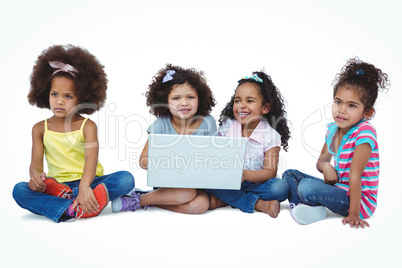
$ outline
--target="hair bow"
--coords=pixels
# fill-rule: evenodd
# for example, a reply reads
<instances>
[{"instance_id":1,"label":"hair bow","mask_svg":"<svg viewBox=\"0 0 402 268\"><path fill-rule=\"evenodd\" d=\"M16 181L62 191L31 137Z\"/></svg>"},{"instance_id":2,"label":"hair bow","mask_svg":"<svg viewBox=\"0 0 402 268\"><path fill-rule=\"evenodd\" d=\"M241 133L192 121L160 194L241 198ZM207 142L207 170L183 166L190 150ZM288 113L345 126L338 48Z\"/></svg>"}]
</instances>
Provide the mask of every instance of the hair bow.
<instances>
[{"instance_id":1,"label":"hair bow","mask_svg":"<svg viewBox=\"0 0 402 268\"><path fill-rule=\"evenodd\" d=\"M173 79L172 74L173 76L176 72L173 70L167 70L162 82L164 83L169 81Z\"/></svg>"},{"instance_id":2,"label":"hair bow","mask_svg":"<svg viewBox=\"0 0 402 268\"><path fill-rule=\"evenodd\" d=\"M262 83L263 83L263 81L260 77L259 78L257 74L252 75L254 76L245 76L241 78L238 82L240 82L240 80L247 79L251 79L257 82Z\"/></svg>"},{"instance_id":3,"label":"hair bow","mask_svg":"<svg viewBox=\"0 0 402 268\"><path fill-rule=\"evenodd\" d=\"M356 75L364 75L364 71L362 69L358 69L356 72Z\"/></svg>"},{"instance_id":4,"label":"hair bow","mask_svg":"<svg viewBox=\"0 0 402 268\"><path fill-rule=\"evenodd\" d=\"M58 61L49 61L49 65L54 69L57 69L53 72L52 76L59 72L65 72L71 74L75 79L75 73L79 73L79 71L72 66L68 64L63 63Z\"/></svg>"}]
</instances>

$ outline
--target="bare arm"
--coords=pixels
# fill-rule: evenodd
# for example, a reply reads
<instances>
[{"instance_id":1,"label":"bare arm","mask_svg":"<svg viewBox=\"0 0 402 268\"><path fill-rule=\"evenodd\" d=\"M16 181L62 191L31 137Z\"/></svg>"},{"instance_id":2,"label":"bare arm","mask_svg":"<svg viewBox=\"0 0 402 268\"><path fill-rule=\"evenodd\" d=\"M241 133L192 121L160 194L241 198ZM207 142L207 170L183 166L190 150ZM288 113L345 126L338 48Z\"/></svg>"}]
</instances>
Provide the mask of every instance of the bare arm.
<instances>
[{"instance_id":1,"label":"bare arm","mask_svg":"<svg viewBox=\"0 0 402 268\"><path fill-rule=\"evenodd\" d=\"M328 150L327 144L324 144L319 158L316 165L318 171L324 174L324 182L332 185L338 182L338 176L337 172L334 167L330 164L332 157Z\"/></svg>"},{"instance_id":2,"label":"bare arm","mask_svg":"<svg viewBox=\"0 0 402 268\"><path fill-rule=\"evenodd\" d=\"M147 141L140 156L140 160L139 161L140 167L146 170L148 165L148 141Z\"/></svg>"},{"instance_id":3,"label":"bare arm","mask_svg":"<svg viewBox=\"0 0 402 268\"><path fill-rule=\"evenodd\" d=\"M279 159L279 155L280 147L275 147L266 151L264 157L264 168L260 170L244 170L243 173L243 181L246 180L251 182L262 183L270 179L271 178L276 177L277 173Z\"/></svg>"},{"instance_id":4,"label":"bare arm","mask_svg":"<svg viewBox=\"0 0 402 268\"><path fill-rule=\"evenodd\" d=\"M30 176L30 181L27 183L31 190L39 192L43 192L45 190L46 186L44 182L46 175L43 171L43 162L44 148L43 143L44 125L44 121L41 121L33 126L32 133L32 145L31 162L29 170Z\"/></svg>"},{"instance_id":5,"label":"bare arm","mask_svg":"<svg viewBox=\"0 0 402 268\"><path fill-rule=\"evenodd\" d=\"M361 176L367 164L370 157L372 151L371 146L367 143L359 145L355 148L349 174L349 194L350 198L349 211L349 215L342 220L343 224L349 223L350 227L354 227L359 228L360 225L363 229L365 225L370 226L365 220L360 219L359 214L360 214L361 192Z\"/></svg>"},{"instance_id":6,"label":"bare arm","mask_svg":"<svg viewBox=\"0 0 402 268\"><path fill-rule=\"evenodd\" d=\"M96 169L98 162L98 158L99 148L97 134L97 128L96 124L92 120L88 120L85 125L83 130L85 139L85 163L82 176L79 187L79 193L74 203L75 206L80 204L85 212L90 213L97 211L99 205L96 199L90 186L92 183L96 174Z\"/></svg>"}]
</instances>

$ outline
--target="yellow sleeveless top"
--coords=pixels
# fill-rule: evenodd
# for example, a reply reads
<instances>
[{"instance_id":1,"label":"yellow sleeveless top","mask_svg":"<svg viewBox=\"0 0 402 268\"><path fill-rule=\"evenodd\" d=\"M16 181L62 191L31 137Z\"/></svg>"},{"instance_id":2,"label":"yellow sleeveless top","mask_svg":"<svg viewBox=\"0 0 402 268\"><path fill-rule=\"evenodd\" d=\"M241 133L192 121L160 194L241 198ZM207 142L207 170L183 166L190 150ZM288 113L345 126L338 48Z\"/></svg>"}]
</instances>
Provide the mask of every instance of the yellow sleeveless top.
<instances>
[{"instance_id":1,"label":"yellow sleeveless top","mask_svg":"<svg viewBox=\"0 0 402 268\"><path fill-rule=\"evenodd\" d=\"M65 133L52 131L48 130L47 119L45 121L45 129L43 141L44 147L44 153L46 158L48 169L48 176L54 178L59 182L67 182L80 180L82 176L85 163L85 141L83 131L84 126L88 118L85 118L79 130ZM103 176L103 167L98 160L95 177Z\"/></svg>"}]
</instances>

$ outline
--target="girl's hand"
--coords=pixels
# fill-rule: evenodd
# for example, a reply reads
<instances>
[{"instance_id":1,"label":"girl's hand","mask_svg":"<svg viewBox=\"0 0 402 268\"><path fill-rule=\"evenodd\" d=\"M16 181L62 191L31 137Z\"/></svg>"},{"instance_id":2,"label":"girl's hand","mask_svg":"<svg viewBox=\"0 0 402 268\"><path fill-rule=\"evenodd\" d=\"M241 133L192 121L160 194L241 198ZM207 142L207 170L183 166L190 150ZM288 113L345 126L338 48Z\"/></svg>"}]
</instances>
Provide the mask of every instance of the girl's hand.
<instances>
[{"instance_id":1,"label":"girl's hand","mask_svg":"<svg viewBox=\"0 0 402 268\"><path fill-rule=\"evenodd\" d=\"M361 218L357 215L348 213L350 214L342 220L342 222L345 226L348 222L349 223L351 228L356 227L354 228L358 229L360 225L361 228L365 228L365 226L370 227L370 226L367 221L360 219Z\"/></svg>"},{"instance_id":2,"label":"girl's hand","mask_svg":"<svg viewBox=\"0 0 402 268\"><path fill-rule=\"evenodd\" d=\"M31 177L30 181L28 183L29 188L33 191L40 192L44 192L46 188L46 183L45 185L44 181L46 178L46 173L42 172L43 173L38 173Z\"/></svg>"},{"instance_id":3,"label":"girl's hand","mask_svg":"<svg viewBox=\"0 0 402 268\"><path fill-rule=\"evenodd\" d=\"M337 171L336 173L336 169L330 164L328 163L322 166L322 170L324 178L324 182L328 184L333 185L337 183L339 181Z\"/></svg>"},{"instance_id":4,"label":"girl's hand","mask_svg":"<svg viewBox=\"0 0 402 268\"><path fill-rule=\"evenodd\" d=\"M245 181L247 176L248 176L249 170L245 169L243 169L242 181L240 182L243 183Z\"/></svg>"},{"instance_id":5,"label":"girl's hand","mask_svg":"<svg viewBox=\"0 0 402 268\"><path fill-rule=\"evenodd\" d=\"M85 214L86 213L91 213L95 212L99 210L99 204L96 199L92 189L88 186L84 186L80 185L79 193L76 199L73 204L73 209L74 209L79 205L81 206Z\"/></svg>"},{"instance_id":6,"label":"girl's hand","mask_svg":"<svg viewBox=\"0 0 402 268\"><path fill-rule=\"evenodd\" d=\"M278 168L279 156L280 147L273 147L265 152L264 155L263 168L259 170L257 170L243 169L243 171L242 182L246 181L256 183L263 183L272 178L276 177Z\"/></svg>"}]
</instances>

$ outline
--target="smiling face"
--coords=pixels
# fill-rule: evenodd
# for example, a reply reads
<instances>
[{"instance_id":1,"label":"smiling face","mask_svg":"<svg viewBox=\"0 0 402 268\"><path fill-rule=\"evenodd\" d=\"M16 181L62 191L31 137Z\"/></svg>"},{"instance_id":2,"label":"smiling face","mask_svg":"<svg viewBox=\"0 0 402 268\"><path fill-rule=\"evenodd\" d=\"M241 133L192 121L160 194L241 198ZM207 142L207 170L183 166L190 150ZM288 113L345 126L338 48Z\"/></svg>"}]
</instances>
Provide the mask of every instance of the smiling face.
<instances>
[{"instance_id":1,"label":"smiling face","mask_svg":"<svg viewBox=\"0 0 402 268\"><path fill-rule=\"evenodd\" d=\"M351 127L359 122L364 118L370 117L373 113L373 109L366 110L364 105L361 101L357 89L348 85L346 85L339 88L336 93L334 97L334 101L332 107L332 115L337 125L340 129L346 133Z\"/></svg>"},{"instance_id":2,"label":"smiling face","mask_svg":"<svg viewBox=\"0 0 402 268\"><path fill-rule=\"evenodd\" d=\"M234 116L237 121L241 124L243 128L245 127L250 130L255 129L264 114L267 114L270 110L270 103L263 103L263 97L260 92L260 88L256 84L252 83L243 83L237 88L234 100L233 111Z\"/></svg>"},{"instance_id":3,"label":"smiling face","mask_svg":"<svg viewBox=\"0 0 402 268\"><path fill-rule=\"evenodd\" d=\"M170 92L168 96L168 108L173 117L174 118L182 120L188 120L192 118L196 113L198 109L198 94L195 88L186 82L185 84L174 85Z\"/></svg>"},{"instance_id":4,"label":"smiling face","mask_svg":"<svg viewBox=\"0 0 402 268\"><path fill-rule=\"evenodd\" d=\"M77 106L79 103L78 97L75 94L75 85L74 81L68 78L64 77L54 77L51 82L49 97L49 101L50 107L52 111L56 117L65 118L73 108Z\"/></svg>"}]
</instances>

